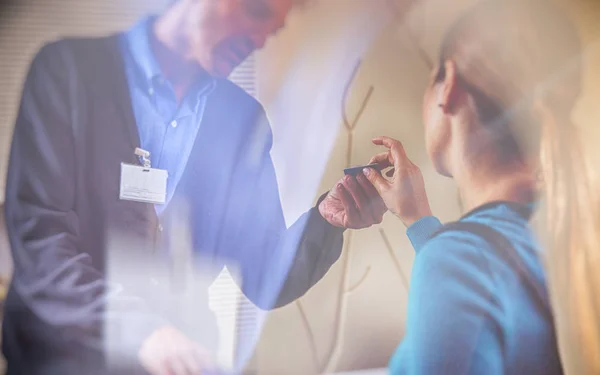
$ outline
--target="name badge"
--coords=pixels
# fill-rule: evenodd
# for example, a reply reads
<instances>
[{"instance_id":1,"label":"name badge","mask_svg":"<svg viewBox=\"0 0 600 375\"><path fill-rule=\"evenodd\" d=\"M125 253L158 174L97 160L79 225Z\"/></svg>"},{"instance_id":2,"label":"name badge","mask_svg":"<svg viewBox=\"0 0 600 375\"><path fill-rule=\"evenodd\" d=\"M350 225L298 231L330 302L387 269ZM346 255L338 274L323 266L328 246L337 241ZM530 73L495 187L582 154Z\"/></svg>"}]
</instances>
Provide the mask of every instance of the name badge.
<instances>
[{"instance_id":1,"label":"name badge","mask_svg":"<svg viewBox=\"0 0 600 375\"><path fill-rule=\"evenodd\" d=\"M120 190L120 199L125 200L157 204L164 204L166 200L167 183L168 173L166 170L152 168L134 165L125 163L121 163Z\"/></svg>"}]
</instances>

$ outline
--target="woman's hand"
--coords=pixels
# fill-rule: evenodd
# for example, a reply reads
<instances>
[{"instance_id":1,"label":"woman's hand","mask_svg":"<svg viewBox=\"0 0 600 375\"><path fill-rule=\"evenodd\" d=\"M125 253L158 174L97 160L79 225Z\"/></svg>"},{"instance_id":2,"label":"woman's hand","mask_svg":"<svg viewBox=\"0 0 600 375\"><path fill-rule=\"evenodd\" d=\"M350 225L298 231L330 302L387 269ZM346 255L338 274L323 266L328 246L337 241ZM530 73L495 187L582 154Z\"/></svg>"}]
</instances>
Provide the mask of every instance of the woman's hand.
<instances>
[{"instance_id":1,"label":"woman's hand","mask_svg":"<svg viewBox=\"0 0 600 375\"><path fill-rule=\"evenodd\" d=\"M383 168L394 167L385 174L390 177L389 181L374 169L368 168L362 171L379 193L388 209L397 216L407 227L423 217L432 215L425 189L423 177L419 168L409 160L401 143L397 140L387 137L379 137L372 140L374 144L387 147L389 150L375 156L371 159L370 164L377 163Z\"/></svg>"}]
</instances>

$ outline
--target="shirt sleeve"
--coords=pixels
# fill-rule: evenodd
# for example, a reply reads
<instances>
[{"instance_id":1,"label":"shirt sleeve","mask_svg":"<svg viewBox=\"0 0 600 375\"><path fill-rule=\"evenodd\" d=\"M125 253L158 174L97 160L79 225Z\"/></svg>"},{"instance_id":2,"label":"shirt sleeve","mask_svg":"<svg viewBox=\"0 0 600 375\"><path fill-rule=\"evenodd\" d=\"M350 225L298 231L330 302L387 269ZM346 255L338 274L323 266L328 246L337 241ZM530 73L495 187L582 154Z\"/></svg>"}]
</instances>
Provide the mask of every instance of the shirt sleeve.
<instances>
[{"instance_id":1,"label":"shirt sleeve","mask_svg":"<svg viewBox=\"0 0 600 375\"><path fill-rule=\"evenodd\" d=\"M503 373L502 332L500 309L495 298L496 291L486 258L481 249L488 245L481 239L469 233L446 232L426 242L417 254L413 268L409 294L407 328L405 338L391 359L390 366L390 374L483 374L494 375Z\"/></svg>"}]
</instances>

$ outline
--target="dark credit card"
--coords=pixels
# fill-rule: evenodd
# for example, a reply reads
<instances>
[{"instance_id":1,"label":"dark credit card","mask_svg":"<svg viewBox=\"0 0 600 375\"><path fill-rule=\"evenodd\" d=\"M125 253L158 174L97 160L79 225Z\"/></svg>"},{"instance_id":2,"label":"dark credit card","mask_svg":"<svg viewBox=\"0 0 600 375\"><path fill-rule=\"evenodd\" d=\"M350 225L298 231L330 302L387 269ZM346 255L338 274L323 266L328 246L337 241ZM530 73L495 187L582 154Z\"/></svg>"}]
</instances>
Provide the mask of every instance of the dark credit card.
<instances>
[{"instance_id":1,"label":"dark credit card","mask_svg":"<svg viewBox=\"0 0 600 375\"><path fill-rule=\"evenodd\" d=\"M362 173L363 169L367 168L371 168L377 170L377 171L381 171L381 167L377 164L369 164L371 165L367 165L354 167L344 169L344 174L347 175L357 176L360 173Z\"/></svg>"}]
</instances>

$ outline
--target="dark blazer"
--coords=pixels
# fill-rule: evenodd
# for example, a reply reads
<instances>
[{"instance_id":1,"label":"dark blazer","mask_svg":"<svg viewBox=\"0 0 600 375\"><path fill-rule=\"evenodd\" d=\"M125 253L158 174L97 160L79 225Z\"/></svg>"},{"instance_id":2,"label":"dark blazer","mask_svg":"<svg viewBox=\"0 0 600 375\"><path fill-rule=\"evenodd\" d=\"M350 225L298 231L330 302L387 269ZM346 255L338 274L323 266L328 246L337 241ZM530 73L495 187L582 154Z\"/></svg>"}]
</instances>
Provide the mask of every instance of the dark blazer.
<instances>
[{"instance_id":1,"label":"dark blazer","mask_svg":"<svg viewBox=\"0 0 600 375\"><path fill-rule=\"evenodd\" d=\"M225 264L240 269L244 293L257 305L266 309L288 303L301 296L323 276L341 253L343 231L328 224L313 207L289 229L285 227L270 151L272 140L271 131L262 107L241 89L227 80L219 80L207 103L204 119L184 173L172 201L159 220L152 204L118 200L120 162L137 163L132 150L140 144L116 36L95 39L67 39L47 45L35 57L26 80L14 132L7 180L5 213L15 269L7 301L3 334L9 374L61 374L132 373L136 365L135 354L141 343L155 327L171 322L162 313L160 304L152 304L151 278L165 275L165 258L156 250L181 208L188 208L187 221L192 225L192 250L219 267L207 271L209 279ZM106 366L108 354L111 367Z\"/></svg>"}]
</instances>

